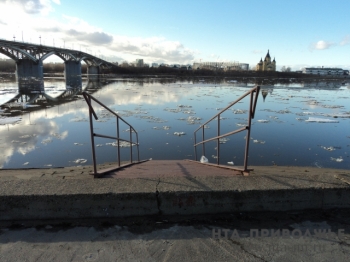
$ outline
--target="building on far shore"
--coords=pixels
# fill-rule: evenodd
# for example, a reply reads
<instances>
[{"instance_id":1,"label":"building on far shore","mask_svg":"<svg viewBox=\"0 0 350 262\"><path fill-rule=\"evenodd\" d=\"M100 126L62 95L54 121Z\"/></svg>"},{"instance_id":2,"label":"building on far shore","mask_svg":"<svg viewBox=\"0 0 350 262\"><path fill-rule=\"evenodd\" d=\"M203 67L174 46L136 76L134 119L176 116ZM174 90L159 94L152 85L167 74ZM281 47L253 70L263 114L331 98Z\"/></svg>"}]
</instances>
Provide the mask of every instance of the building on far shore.
<instances>
[{"instance_id":1,"label":"building on far shore","mask_svg":"<svg viewBox=\"0 0 350 262\"><path fill-rule=\"evenodd\" d=\"M327 68L321 67L313 68L309 67L311 68L303 68L302 73L306 74L323 75L346 75L348 71L340 68Z\"/></svg>"},{"instance_id":2,"label":"building on far shore","mask_svg":"<svg viewBox=\"0 0 350 262\"><path fill-rule=\"evenodd\" d=\"M136 59L135 66L136 67L144 67L144 63L143 59Z\"/></svg>"},{"instance_id":3,"label":"building on far shore","mask_svg":"<svg viewBox=\"0 0 350 262\"><path fill-rule=\"evenodd\" d=\"M240 63L237 61L233 62L194 62L193 67L193 69L197 70L198 69L218 70L228 71L232 70L241 71L245 71L249 70L249 64L245 63Z\"/></svg>"},{"instance_id":4,"label":"building on far shore","mask_svg":"<svg viewBox=\"0 0 350 262\"><path fill-rule=\"evenodd\" d=\"M275 57L272 62L270 57L269 50L268 51L263 62L262 57L260 61L256 66L256 71L276 71L276 64Z\"/></svg>"}]
</instances>

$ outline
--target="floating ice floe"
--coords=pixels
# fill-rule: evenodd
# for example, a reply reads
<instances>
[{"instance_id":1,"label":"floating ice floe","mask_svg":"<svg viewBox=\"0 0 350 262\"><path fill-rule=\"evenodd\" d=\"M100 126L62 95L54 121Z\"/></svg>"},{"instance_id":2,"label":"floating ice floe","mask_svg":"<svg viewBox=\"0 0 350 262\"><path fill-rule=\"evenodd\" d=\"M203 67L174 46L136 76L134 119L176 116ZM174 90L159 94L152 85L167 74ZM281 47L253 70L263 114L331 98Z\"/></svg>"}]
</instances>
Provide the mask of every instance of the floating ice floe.
<instances>
[{"instance_id":1,"label":"floating ice floe","mask_svg":"<svg viewBox=\"0 0 350 262\"><path fill-rule=\"evenodd\" d=\"M252 141L255 143L265 144L265 141L261 140L256 140L256 139Z\"/></svg>"},{"instance_id":2,"label":"floating ice floe","mask_svg":"<svg viewBox=\"0 0 350 262\"><path fill-rule=\"evenodd\" d=\"M130 147L130 143L125 141L120 141L119 144L120 147ZM114 142L110 143L106 143L106 145L110 145L116 147L118 146L118 143L117 142ZM137 144L133 143L132 142L132 146L134 146Z\"/></svg>"},{"instance_id":3,"label":"floating ice floe","mask_svg":"<svg viewBox=\"0 0 350 262\"><path fill-rule=\"evenodd\" d=\"M330 119L318 118L312 117L308 117L310 118L304 121L307 122L311 122L326 123L339 123L339 121Z\"/></svg>"},{"instance_id":4,"label":"floating ice floe","mask_svg":"<svg viewBox=\"0 0 350 262\"><path fill-rule=\"evenodd\" d=\"M199 117L189 116L186 120L188 124L197 124L201 123L198 121L202 119Z\"/></svg>"},{"instance_id":5,"label":"floating ice floe","mask_svg":"<svg viewBox=\"0 0 350 262\"><path fill-rule=\"evenodd\" d=\"M227 138L220 138L219 141L220 144L224 144L231 139Z\"/></svg>"},{"instance_id":6,"label":"floating ice floe","mask_svg":"<svg viewBox=\"0 0 350 262\"><path fill-rule=\"evenodd\" d=\"M234 165L234 162L232 161L228 162L227 163L227 164L232 165Z\"/></svg>"},{"instance_id":7,"label":"floating ice floe","mask_svg":"<svg viewBox=\"0 0 350 262\"><path fill-rule=\"evenodd\" d=\"M306 111L301 113L304 115L316 115L316 113L314 112Z\"/></svg>"},{"instance_id":8,"label":"floating ice floe","mask_svg":"<svg viewBox=\"0 0 350 262\"><path fill-rule=\"evenodd\" d=\"M176 113L181 112L181 108L172 109L170 108L165 108L164 111L173 112L171 113Z\"/></svg>"},{"instance_id":9,"label":"floating ice floe","mask_svg":"<svg viewBox=\"0 0 350 262\"><path fill-rule=\"evenodd\" d=\"M262 123L268 123L269 121L270 120L260 119L262 120L257 120L257 122Z\"/></svg>"},{"instance_id":10,"label":"floating ice floe","mask_svg":"<svg viewBox=\"0 0 350 262\"><path fill-rule=\"evenodd\" d=\"M168 130L172 127L168 126L163 126L164 131L165 130Z\"/></svg>"},{"instance_id":11,"label":"floating ice floe","mask_svg":"<svg viewBox=\"0 0 350 262\"><path fill-rule=\"evenodd\" d=\"M0 118L0 125L11 124L15 124L21 121L22 118L20 117L9 117L5 118Z\"/></svg>"},{"instance_id":12,"label":"floating ice floe","mask_svg":"<svg viewBox=\"0 0 350 262\"><path fill-rule=\"evenodd\" d=\"M343 160L343 158L342 157L336 158L331 157L330 159L333 161L338 162L342 162Z\"/></svg>"},{"instance_id":13,"label":"floating ice floe","mask_svg":"<svg viewBox=\"0 0 350 262\"><path fill-rule=\"evenodd\" d=\"M182 113L189 114L196 114L195 111L191 110L184 110L186 111L182 111Z\"/></svg>"},{"instance_id":14,"label":"floating ice floe","mask_svg":"<svg viewBox=\"0 0 350 262\"><path fill-rule=\"evenodd\" d=\"M181 136L187 134L184 132L174 132L174 135Z\"/></svg>"},{"instance_id":15,"label":"floating ice floe","mask_svg":"<svg viewBox=\"0 0 350 262\"><path fill-rule=\"evenodd\" d=\"M192 108L192 106L184 105L180 104L179 106L178 104L178 107L183 108Z\"/></svg>"},{"instance_id":16,"label":"floating ice floe","mask_svg":"<svg viewBox=\"0 0 350 262\"><path fill-rule=\"evenodd\" d=\"M222 120L225 120L229 118L225 117L220 117L219 119ZM218 119L217 117L216 116L213 120L217 121Z\"/></svg>"},{"instance_id":17,"label":"floating ice floe","mask_svg":"<svg viewBox=\"0 0 350 262\"><path fill-rule=\"evenodd\" d=\"M155 123L162 123L167 122L167 121L157 117L151 116L142 116L139 118L144 119L148 119L148 122Z\"/></svg>"},{"instance_id":18,"label":"floating ice floe","mask_svg":"<svg viewBox=\"0 0 350 262\"><path fill-rule=\"evenodd\" d=\"M80 143L74 143L74 145L78 145L79 146L84 145Z\"/></svg>"},{"instance_id":19,"label":"floating ice floe","mask_svg":"<svg viewBox=\"0 0 350 262\"><path fill-rule=\"evenodd\" d=\"M22 165L28 165L29 163L30 162L26 162Z\"/></svg>"},{"instance_id":20,"label":"floating ice floe","mask_svg":"<svg viewBox=\"0 0 350 262\"><path fill-rule=\"evenodd\" d=\"M331 146L327 147L323 146L319 146L323 149L329 151L333 151L337 149L341 149L341 147L335 147Z\"/></svg>"},{"instance_id":21,"label":"floating ice floe","mask_svg":"<svg viewBox=\"0 0 350 262\"><path fill-rule=\"evenodd\" d=\"M349 113L345 113L343 114L340 113L336 114L325 114L323 115L327 117L340 118L350 118L350 114Z\"/></svg>"},{"instance_id":22,"label":"floating ice floe","mask_svg":"<svg viewBox=\"0 0 350 262\"><path fill-rule=\"evenodd\" d=\"M248 110L234 109L232 110L234 114L243 114L247 113Z\"/></svg>"},{"instance_id":23,"label":"floating ice floe","mask_svg":"<svg viewBox=\"0 0 350 262\"><path fill-rule=\"evenodd\" d=\"M77 159L73 161L74 163L81 164L85 163L88 161L85 159Z\"/></svg>"},{"instance_id":24,"label":"floating ice floe","mask_svg":"<svg viewBox=\"0 0 350 262\"><path fill-rule=\"evenodd\" d=\"M276 113L283 114L291 113L291 111L287 109L286 110L282 110L276 111Z\"/></svg>"},{"instance_id":25,"label":"floating ice floe","mask_svg":"<svg viewBox=\"0 0 350 262\"><path fill-rule=\"evenodd\" d=\"M322 105L323 108L329 108L334 109L338 108L342 108L345 106L339 105Z\"/></svg>"}]
</instances>

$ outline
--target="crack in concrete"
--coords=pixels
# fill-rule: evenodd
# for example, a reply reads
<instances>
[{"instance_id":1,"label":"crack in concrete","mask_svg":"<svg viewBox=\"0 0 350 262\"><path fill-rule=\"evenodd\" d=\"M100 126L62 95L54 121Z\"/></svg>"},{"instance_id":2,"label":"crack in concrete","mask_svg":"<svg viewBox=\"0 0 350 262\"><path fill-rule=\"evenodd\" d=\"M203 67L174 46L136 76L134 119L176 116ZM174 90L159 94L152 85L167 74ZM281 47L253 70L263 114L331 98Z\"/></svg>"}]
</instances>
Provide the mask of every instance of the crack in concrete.
<instances>
[{"instance_id":1,"label":"crack in concrete","mask_svg":"<svg viewBox=\"0 0 350 262\"><path fill-rule=\"evenodd\" d=\"M248 251L248 250L245 249L243 244L237 241L232 240L234 239L229 239L232 243L240 247L241 250L254 257L255 258L256 258L264 262L265 262L269 261L264 259L265 258L260 257L253 253Z\"/></svg>"},{"instance_id":2,"label":"crack in concrete","mask_svg":"<svg viewBox=\"0 0 350 262\"><path fill-rule=\"evenodd\" d=\"M160 216L162 213L162 211L160 207L161 205L161 201L159 197L159 194L158 187L160 183L160 178L158 178L158 181L156 185L156 199L157 203L158 213Z\"/></svg>"},{"instance_id":3,"label":"crack in concrete","mask_svg":"<svg viewBox=\"0 0 350 262\"><path fill-rule=\"evenodd\" d=\"M350 182L348 181L344 178L337 176L335 176L335 178L341 181L349 186L350 186Z\"/></svg>"}]
</instances>

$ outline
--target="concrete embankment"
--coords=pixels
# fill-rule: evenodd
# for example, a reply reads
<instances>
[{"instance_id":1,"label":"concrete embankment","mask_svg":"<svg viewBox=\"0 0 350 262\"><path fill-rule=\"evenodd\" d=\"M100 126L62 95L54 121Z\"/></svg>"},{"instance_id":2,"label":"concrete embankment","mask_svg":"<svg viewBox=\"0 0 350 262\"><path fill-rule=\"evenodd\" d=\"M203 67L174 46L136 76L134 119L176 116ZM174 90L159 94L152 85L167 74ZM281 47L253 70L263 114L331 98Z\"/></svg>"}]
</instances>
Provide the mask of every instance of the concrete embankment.
<instances>
[{"instance_id":1,"label":"concrete embankment","mask_svg":"<svg viewBox=\"0 0 350 262\"><path fill-rule=\"evenodd\" d=\"M318 209L350 208L350 171L346 170L305 167L285 167L281 166L255 167L249 176L241 176L231 170L208 166L183 160L179 161L150 161L112 173L105 178L95 179L89 174L91 167L73 167L53 169L0 170L0 220L57 219L102 218L155 215L192 214L190 215L254 211L282 211Z\"/></svg>"}]
</instances>

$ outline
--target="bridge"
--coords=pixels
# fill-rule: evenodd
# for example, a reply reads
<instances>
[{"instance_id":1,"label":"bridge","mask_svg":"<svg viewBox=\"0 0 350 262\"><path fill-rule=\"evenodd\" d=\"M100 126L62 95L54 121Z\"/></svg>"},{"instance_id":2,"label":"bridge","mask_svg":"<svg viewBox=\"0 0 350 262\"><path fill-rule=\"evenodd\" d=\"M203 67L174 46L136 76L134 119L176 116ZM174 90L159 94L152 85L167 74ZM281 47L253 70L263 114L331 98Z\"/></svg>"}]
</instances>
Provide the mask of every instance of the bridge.
<instances>
[{"instance_id":1,"label":"bridge","mask_svg":"<svg viewBox=\"0 0 350 262\"><path fill-rule=\"evenodd\" d=\"M77 82L81 81L81 61L84 61L87 65L87 75L95 75L99 74L101 68L110 68L116 66L116 65L87 53L76 50L37 44L4 40L0 40L0 53L16 61L16 75L17 79L27 81L34 78L39 86L43 84L43 61L52 55L56 55L64 61L65 67L64 74L66 79L70 77L70 81L75 81L71 79L75 77Z\"/></svg>"}]
</instances>

